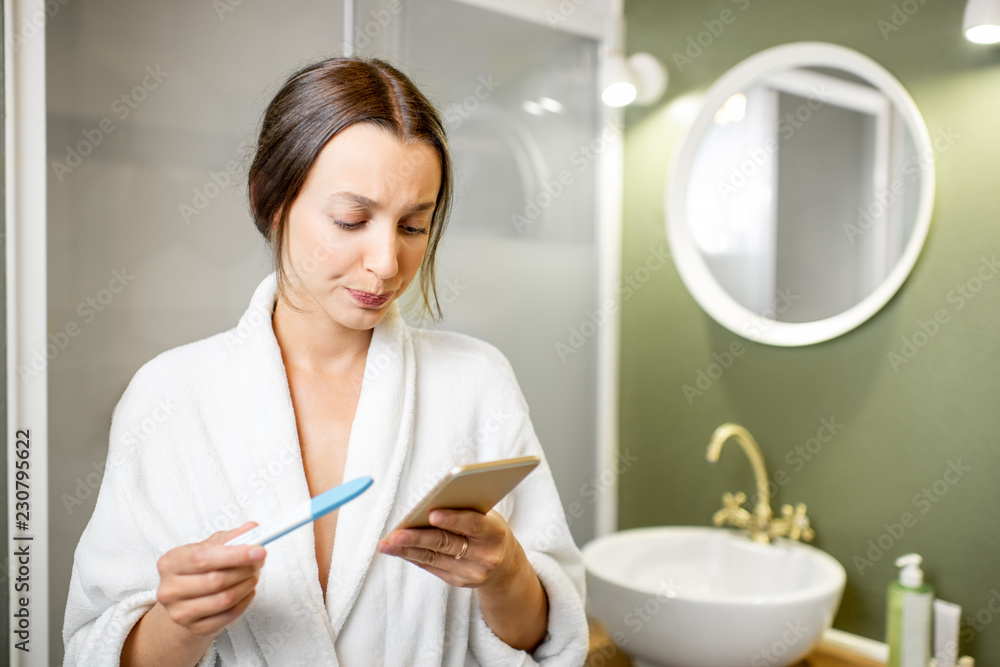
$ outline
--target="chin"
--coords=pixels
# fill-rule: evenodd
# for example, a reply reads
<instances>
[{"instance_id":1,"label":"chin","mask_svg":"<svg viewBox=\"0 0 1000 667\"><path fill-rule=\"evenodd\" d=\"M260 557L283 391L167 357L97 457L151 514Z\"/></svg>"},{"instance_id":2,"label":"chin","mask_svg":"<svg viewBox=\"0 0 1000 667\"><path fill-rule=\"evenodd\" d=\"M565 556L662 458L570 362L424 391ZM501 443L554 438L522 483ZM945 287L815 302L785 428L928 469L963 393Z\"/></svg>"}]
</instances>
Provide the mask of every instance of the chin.
<instances>
[{"instance_id":1,"label":"chin","mask_svg":"<svg viewBox=\"0 0 1000 667\"><path fill-rule=\"evenodd\" d=\"M387 312L388 304L377 310L374 310L357 307L348 313L340 313L340 317L333 318L347 328L358 330L368 330L372 329L379 324Z\"/></svg>"}]
</instances>

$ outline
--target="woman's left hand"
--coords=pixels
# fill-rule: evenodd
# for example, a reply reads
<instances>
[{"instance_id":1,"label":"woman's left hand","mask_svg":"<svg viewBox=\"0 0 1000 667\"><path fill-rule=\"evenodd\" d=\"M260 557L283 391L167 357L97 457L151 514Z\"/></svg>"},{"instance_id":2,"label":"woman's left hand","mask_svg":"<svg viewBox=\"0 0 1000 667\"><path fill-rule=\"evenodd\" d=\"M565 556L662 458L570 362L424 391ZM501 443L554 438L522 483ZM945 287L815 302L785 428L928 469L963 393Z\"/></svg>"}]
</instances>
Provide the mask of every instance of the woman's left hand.
<instances>
[{"instance_id":1,"label":"woman's left hand","mask_svg":"<svg viewBox=\"0 0 1000 667\"><path fill-rule=\"evenodd\" d=\"M548 597L526 554L501 515L494 510L485 515L472 510L435 509L430 514L431 528L402 529L394 531L376 545L380 553L401 557L454 586L476 588L484 620L499 638L518 650L533 651L545 637L548 623Z\"/></svg>"},{"instance_id":2,"label":"woman's left hand","mask_svg":"<svg viewBox=\"0 0 1000 667\"><path fill-rule=\"evenodd\" d=\"M431 528L400 529L392 532L376 546L380 553L401 557L430 572L450 585L462 587L487 588L502 587L524 566L531 568L519 544L502 516L494 510L485 515L473 510L434 509L430 514Z\"/></svg>"}]
</instances>

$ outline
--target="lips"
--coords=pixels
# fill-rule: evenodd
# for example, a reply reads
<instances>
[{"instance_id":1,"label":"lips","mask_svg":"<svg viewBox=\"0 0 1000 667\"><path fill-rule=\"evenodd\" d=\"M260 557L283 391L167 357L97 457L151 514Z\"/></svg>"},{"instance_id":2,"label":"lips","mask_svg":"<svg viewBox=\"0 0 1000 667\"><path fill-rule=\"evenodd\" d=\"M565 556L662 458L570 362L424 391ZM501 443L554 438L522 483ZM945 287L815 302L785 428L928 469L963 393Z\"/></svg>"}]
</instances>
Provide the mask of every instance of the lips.
<instances>
[{"instance_id":1,"label":"lips","mask_svg":"<svg viewBox=\"0 0 1000 667\"><path fill-rule=\"evenodd\" d=\"M361 291L354 290L347 288L348 292L356 302L365 307L372 308L377 308L385 304L391 297L394 292L386 292L381 294L377 294Z\"/></svg>"}]
</instances>

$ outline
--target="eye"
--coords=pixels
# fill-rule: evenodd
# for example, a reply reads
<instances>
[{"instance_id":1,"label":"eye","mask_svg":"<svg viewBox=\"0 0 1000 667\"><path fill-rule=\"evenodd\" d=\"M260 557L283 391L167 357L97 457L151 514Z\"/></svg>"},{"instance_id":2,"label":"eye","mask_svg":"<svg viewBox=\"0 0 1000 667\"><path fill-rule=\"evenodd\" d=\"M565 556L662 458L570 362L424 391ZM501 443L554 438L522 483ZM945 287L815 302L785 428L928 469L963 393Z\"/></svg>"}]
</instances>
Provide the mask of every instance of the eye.
<instances>
[{"instance_id":1,"label":"eye","mask_svg":"<svg viewBox=\"0 0 1000 667\"><path fill-rule=\"evenodd\" d=\"M428 234L428 230L426 227L422 228L415 227L402 225L402 228L407 234L414 235Z\"/></svg>"},{"instance_id":2,"label":"eye","mask_svg":"<svg viewBox=\"0 0 1000 667\"><path fill-rule=\"evenodd\" d=\"M346 230L352 230L357 228L364 224L364 222L350 223L335 219L332 221L339 227Z\"/></svg>"}]
</instances>

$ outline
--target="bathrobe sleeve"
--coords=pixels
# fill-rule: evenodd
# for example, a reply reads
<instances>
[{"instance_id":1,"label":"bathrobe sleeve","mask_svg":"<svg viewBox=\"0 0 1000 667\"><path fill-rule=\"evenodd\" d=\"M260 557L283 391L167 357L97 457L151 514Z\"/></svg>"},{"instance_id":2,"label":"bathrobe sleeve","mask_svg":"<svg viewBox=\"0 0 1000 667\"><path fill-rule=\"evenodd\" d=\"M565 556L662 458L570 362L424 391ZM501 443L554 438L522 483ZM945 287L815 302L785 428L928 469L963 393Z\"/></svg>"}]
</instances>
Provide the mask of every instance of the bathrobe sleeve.
<instances>
[{"instance_id":1,"label":"bathrobe sleeve","mask_svg":"<svg viewBox=\"0 0 1000 667\"><path fill-rule=\"evenodd\" d=\"M170 390L171 381L151 362L137 372L113 412L108 454L104 475L94 511L75 551L63 628L64 666L118 667L124 642L134 625L156 603L159 580L157 561L166 550L183 542L166 527L168 522L160 519L165 504L152 502L157 492L149 482L163 467L164 446L182 434L186 411L179 392ZM211 649L200 665L214 665L215 652Z\"/></svg>"},{"instance_id":2,"label":"bathrobe sleeve","mask_svg":"<svg viewBox=\"0 0 1000 667\"><path fill-rule=\"evenodd\" d=\"M509 457L533 455L541 457L542 462L497 508L505 517L544 587L548 600L548 631L542 643L531 653L515 650L497 637L484 621L478 599L473 605L470 632L470 650L480 665L542 665L546 667L579 667L585 663L589 645L589 631L584 609L585 589L585 571L581 553L574 542L544 453L530 421L528 407L507 359L496 351L498 376L493 379L503 420L497 455Z\"/></svg>"}]
</instances>

